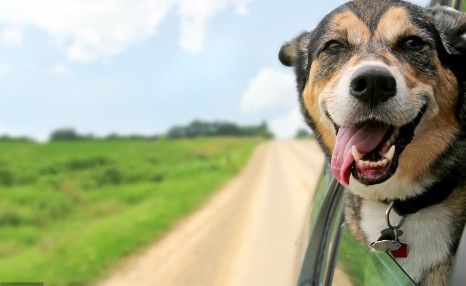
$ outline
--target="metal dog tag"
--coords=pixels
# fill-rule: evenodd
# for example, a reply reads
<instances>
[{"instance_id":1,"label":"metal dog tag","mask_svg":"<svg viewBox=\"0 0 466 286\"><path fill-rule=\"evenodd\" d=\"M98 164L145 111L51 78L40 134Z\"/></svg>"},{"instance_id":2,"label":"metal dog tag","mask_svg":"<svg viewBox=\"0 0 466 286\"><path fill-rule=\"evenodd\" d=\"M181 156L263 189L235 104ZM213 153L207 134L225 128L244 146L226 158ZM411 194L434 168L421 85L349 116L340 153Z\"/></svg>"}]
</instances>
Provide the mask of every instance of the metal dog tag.
<instances>
[{"instance_id":1,"label":"metal dog tag","mask_svg":"<svg viewBox=\"0 0 466 286\"><path fill-rule=\"evenodd\" d=\"M399 229L395 229L387 228L381 231L381 235L378 240L371 243L370 242L370 246L375 250L380 251L392 251L400 249L402 245L398 239L398 237L402 235L403 231Z\"/></svg>"},{"instance_id":2,"label":"metal dog tag","mask_svg":"<svg viewBox=\"0 0 466 286\"><path fill-rule=\"evenodd\" d=\"M390 212L394 206L394 202L392 201L386 211L385 218L388 228L386 228L381 231L381 235L378 240L375 241L369 244L374 250L379 251L383 251L388 252L395 258L406 258L408 255L408 245L405 243L399 241L399 237L404 233L400 228L403 224L405 220L405 216L402 217L399 223L395 226L391 224L390 219Z\"/></svg>"}]
</instances>

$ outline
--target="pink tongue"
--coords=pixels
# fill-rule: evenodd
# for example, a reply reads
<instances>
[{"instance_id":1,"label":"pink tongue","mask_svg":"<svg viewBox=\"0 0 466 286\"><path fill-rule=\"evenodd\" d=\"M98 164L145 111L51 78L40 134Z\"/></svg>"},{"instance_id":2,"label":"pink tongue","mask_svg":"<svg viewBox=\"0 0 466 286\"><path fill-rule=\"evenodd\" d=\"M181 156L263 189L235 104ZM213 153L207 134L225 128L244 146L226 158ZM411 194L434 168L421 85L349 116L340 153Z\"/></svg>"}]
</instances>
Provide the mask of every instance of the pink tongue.
<instances>
[{"instance_id":1,"label":"pink tongue","mask_svg":"<svg viewBox=\"0 0 466 286\"><path fill-rule=\"evenodd\" d=\"M349 182L351 169L350 167L354 160L351 150L354 144L360 153L368 153L375 149L381 142L389 127L383 125L371 123L367 123L362 126L351 126L341 127L338 132L335 145L332 156L331 163L332 171L336 179L343 185L349 185Z\"/></svg>"}]
</instances>

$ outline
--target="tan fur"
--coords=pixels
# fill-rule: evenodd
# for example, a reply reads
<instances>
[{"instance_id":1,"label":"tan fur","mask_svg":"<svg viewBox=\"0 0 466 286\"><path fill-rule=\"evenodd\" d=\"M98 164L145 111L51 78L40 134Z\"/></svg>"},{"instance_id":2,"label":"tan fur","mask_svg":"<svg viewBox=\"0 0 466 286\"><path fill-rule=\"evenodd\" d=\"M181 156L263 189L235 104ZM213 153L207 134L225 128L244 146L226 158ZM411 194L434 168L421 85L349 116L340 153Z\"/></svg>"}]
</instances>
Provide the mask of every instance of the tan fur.
<instances>
[{"instance_id":1,"label":"tan fur","mask_svg":"<svg viewBox=\"0 0 466 286\"><path fill-rule=\"evenodd\" d=\"M394 45L398 39L402 36L413 34L419 34L421 32L411 24L409 16L405 9L398 7L391 7L383 16L380 20L376 30L375 31L374 36L375 41L381 41L390 46Z\"/></svg>"},{"instance_id":2,"label":"tan fur","mask_svg":"<svg viewBox=\"0 0 466 286\"><path fill-rule=\"evenodd\" d=\"M321 111L319 105L319 98L318 96L322 90L323 86L316 86L307 84L303 92L303 100L307 110L309 114L313 119L316 124L317 134L321 134L324 145L328 146L329 150L333 150L335 142L335 130L332 124L327 120L322 120ZM317 68L318 64L312 66L310 74L310 79L314 78L313 77L313 73Z\"/></svg>"},{"instance_id":3,"label":"tan fur","mask_svg":"<svg viewBox=\"0 0 466 286\"><path fill-rule=\"evenodd\" d=\"M424 85L433 86L439 110L438 115L421 123L413 141L409 144L401 155L398 170L402 179L413 180L417 179L421 176L427 174L430 165L451 142L459 130L459 125L453 111L456 100L456 95L458 91L458 84L452 72L443 68L437 58L434 58L439 72L438 76L423 82L418 78L416 85Z\"/></svg>"},{"instance_id":4,"label":"tan fur","mask_svg":"<svg viewBox=\"0 0 466 286\"><path fill-rule=\"evenodd\" d=\"M342 13L335 16L332 27L331 31L327 34L326 38L334 38L334 37L346 39L351 46L358 46L368 42L370 38L370 31L366 25L351 11L347 11Z\"/></svg>"}]
</instances>

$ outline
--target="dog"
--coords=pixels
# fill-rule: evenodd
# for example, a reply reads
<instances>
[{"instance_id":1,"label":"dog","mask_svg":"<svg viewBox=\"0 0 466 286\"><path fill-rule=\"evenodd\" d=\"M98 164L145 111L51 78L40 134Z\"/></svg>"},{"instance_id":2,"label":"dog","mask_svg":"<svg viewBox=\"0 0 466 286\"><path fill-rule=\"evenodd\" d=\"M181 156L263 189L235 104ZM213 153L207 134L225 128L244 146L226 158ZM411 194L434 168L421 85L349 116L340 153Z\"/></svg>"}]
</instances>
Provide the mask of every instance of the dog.
<instances>
[{"instance_id":1,"label":"dog","mask_svg":"<svg viewBox=\"0 0 466 286\"><path fill-rule=\"evenodd\" d=\"M418 285L446 285L466 219L466 17L463 13L444 7L424 8L404 1L388 0L354 0L339 7L324 17L314 30L303 33L281 46L278 59L286 66L294 67L301 110L307 124L311 127L329 162L335 178L348 190L345 194L345 219L354 238L366 245L376 242L387 225L385 215L388 208L394 208L389 217L393 229L397 227L403 231L398 240L409 248L401 257L391 252L398 263Z\"/></svg>"}]
</instances>

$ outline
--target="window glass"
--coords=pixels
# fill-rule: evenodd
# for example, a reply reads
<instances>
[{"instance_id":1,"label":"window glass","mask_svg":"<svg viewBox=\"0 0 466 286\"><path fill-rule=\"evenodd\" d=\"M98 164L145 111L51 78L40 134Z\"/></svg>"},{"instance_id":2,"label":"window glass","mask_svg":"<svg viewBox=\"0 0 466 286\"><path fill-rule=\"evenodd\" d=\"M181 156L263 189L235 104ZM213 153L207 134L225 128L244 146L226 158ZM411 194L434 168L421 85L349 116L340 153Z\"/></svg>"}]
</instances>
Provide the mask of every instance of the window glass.
<instances>
[{"instance_id":1,"label":"window glass","mask_svg":"<svg viewBox=\"0 0 466 286\"><path fill-rule=\"evenodd\" d=\"M346 224L342 224L342 235L336 261L332 285L339 286L358 285L356 286L371 285L384 285L388 286L393 285L416 285L393 259L389 255L384 252L373 252L367 247L354 240L349 232Z\"/></svg>"},{"instance_id":2,"label":"window glass","mask_svg":"<svg viewBox=\"0 0 466 286\"><path fill-rule=\"evenodd\" d=\"M313 233L317 218L320 211L321 211L323 202L325 198L331 190L333 177L331 173L330 166L326 164L322 171L316 190L313 197L309 224L310 228L310 233Z\"/></svg>"}]
</instances>

